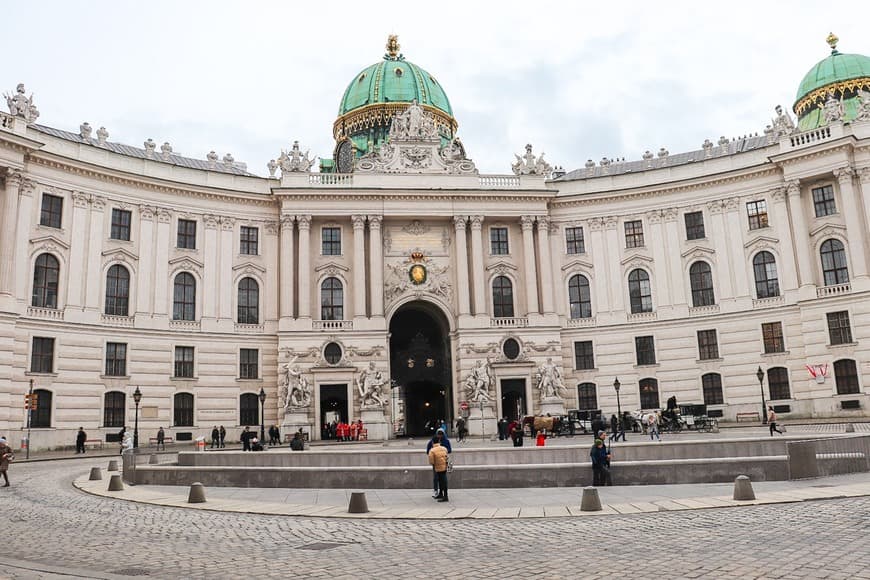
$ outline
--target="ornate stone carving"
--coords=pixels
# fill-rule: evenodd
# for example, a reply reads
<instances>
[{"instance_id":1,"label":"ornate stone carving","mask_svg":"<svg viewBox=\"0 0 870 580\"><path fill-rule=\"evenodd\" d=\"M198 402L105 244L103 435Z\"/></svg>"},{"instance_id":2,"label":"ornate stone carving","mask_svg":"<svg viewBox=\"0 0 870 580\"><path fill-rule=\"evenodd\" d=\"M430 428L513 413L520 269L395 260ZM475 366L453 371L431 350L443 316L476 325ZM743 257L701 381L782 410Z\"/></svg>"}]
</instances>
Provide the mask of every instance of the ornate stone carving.
<instances>
[{"instance_id":1,"label":"ornate stone carving","mask_svg":"<svg viewBox=\"0 0 870 580\"><path fill-rule=\"evenodd\" d=\"M545 216L537 216L537 225L539 232L546 232L549 236L549 229L550 231L549 224L550 224L549 217Z\"/></svg>"},{"instance_id":2,"label":"ornate stone carving","mask_svg":"<svg viewBox=\"0 0 870 580\"><path fill-rule=\"evenodd\" d=\"M106 203L105 197L94 195L91 198L92 209L96 211L103 211L105 207Z\"/></svg>"},{"instance_id":3,"label":"ornate stone carving","mask_svg":"<svg viewBox=\"0 0 870 580\"><path fill-rule=\"evenodd\" d=\"M454 216L453 221L454 219L454 227L457 232L463 232L466 230L468 219L464 216Z\"/></svg>"},{"instance_id":4,"label":"ornate stone carving","mask_svg":"<svg viewBox=\"0 0 870 580\"><path fill-rule=\"evenodd\" d=\"M565 394L565 388L563 382L561 369L548 357L546 361L538 368L537 375L538 382L537 385L542 400L547 399L557 398Z\"/></svg>"},{"instance_id":5,"label":"ornate stone carving","mask_svg":"<svg viewBox=\"0 0 870 580\"><path fill-rule=\"evenodd\" d=\"M36 189L36 182L35 182L29 178L24 178L21 182L19 186L19 196L26 197L31 197Z\"/></svg>"},{"instance_id":6,"label":"ornate stone carving","mask_svg":"<svg viewBox=\"0 0 870 580\"><path fill-rule=\"evenodd\" d=\"M705 139L705 140L702 145L702 149L703 149L705 153L705 157L712 157L712 150L714 146L714 145L709 139Z\"/></svg>"},{"instance_id":7,"label":"ornate stone carving","mask_svg":"<svg viewBox=\"0 0 870 580\"><path fill-rule=\"evenodd\" d=\"M276 176L276 172L279 167L279 164L273 159L271 159L267 164L267 168L269 172L270 177L274 178Z\"/></svg>"},{"instance_id":8,"label":"ornate stone carving","mask_svg":"<svg viewBox=\"0 0 870 580\"><path fill-rule=\"evenodd\" d=\"M382 409L387 402L387 398L383 392L384 385L388 382L381 371L376 368L374 361L370 361L367 367L360 371L357 381L358 393L359 391L361 408L366 409Z\"/></svg>"},{"instance_id":9,"label":"ornate stone carving","mask_svg":"<svg viewBox=\"0 0 870 580\"><path fill-rule=\"evenodd\" d=\"M841 185L850 184L854 173L852 168L848 166L844 166L833 170L834 175L838 180Z\"/></svg>"},{"instance_id":10,"label":"ornate stone carving","mask_svg":"<svg viewBox=\"0 0 870 580\"><path fill-rule=\"evenodd\" d=\"M484 220L484 216L475 215L469 217L471 225L471 229L479 231L482 229L482 225Z\"/></svg>"},{"instance_id":11,"label":"ornate stone carving","mask_svg":"<svg viewBox=\"0 0 870 580\"><path fill-rule=\"evenodd\" d=\"M263 223L265 232L269 235L277 235L279 230L279 222L274 220L268 220Z\"/></svg>"},{"instance_id":12,"label":"ornate stone carving","mask_svg":"<svg viewBox=\"0 0 870 580\"><path fill-rule=\"evenodd\" d=\"M92 128L88 122L83 122L80 126L80 137L86 141L90 142L92 133Z\"/></svg>"},{"instance_id":13,"label":"ornate stone carving","mask_svg":"<svg viewBox=\"0 0 870 580\"><path fill-rule=\"evenodd\" d=\"M109 135L109 133L105 127L101 126L96 133L98 141L98 145L102 147L106 146Z\"/></svg>"},{"instance_id":14,"label":"ornate stone carving","mask_svg":"<svg viewBox=\"0 0 870 580\"><path fill-rule=\"evenodd\" d=\"M870 166L866 166L859 169L859 173L860 179L862 183L866 183L870 182Z\"/></svg>"},{"instance_id":15,"label":"ornate stone carving","mask_svg":"<svg viewBox=\"0 0 870 580\"><path fill-rule=\"evenodd\" d=\"M223 163L225 167L230 168L232 167L235 161L233 156L229 153L226 153L222 159L222 163Z\"/></svg>"},{"instance_id":16,"label":"ornate stone carving","mask_svg":"<svg viewBox=\"0 0 870 580\"><path fill-rule=\"evenodd\" d=\"M173 152L173 149L169 142L165 142L160 146L161 155L164 160L168 160L170 156Z\"/></svg>"},{"instance_id":17,"label":"ornate stone carving","mask_svg":"<svg viewBox=\"0 0 870 580\"><path fill-rule=\"evenodd\" d=\"M490 359L488 357L484 360L479 360L471 370L464 381L467 398L469 402L477 404L490 402L493 398L490 394L491 389L494 384L494 376Z\"/></svg>"},{"instance_id":18,"label":"ornate stone carving","mask_svg":"<svg viewBox=\"0 0 870 580\"><path fill-rule=\"evenodd\" d=\"M289 362L282 365L279 375L279 395L285 410L301 408L306 408L311 405L312 395L310 383L304 375L300 365L295 363L299 357L298 354Z\"/></svg>"},{"instance_id":19,"label":"ornate stone carving","mask_svg":"<svg viewBox=\"0 0 870 580\"><path fill-rule=\"evenodd\" d=\"M235 218L231 217L224 216L220 218L221 228L224 231L232 231L236 222Z\"/></svg>"},{"instance_id":20,"label":"ornate stone carving","mask_svg":"<svg viewBox=\"0 0 870 580\"><path fill-rule=\"evenodd\" d=\"M786 183L786 192L788 196L800 196L800 182L797 180L792 180Z\"/></svg>"},{"instance_id":21,"label":"ornate stone carving","mask_svg":"<svg viewBox=\"0 0 870 580\"><path fill-rule=\"evenodd\" d=\"M218 154L212 149L206 156L207 161L209 169L216 169L219 158Z\"/></svg>"},{"instance_id":22,"label":"ornate stone carving","mask_svg":"<svg viewBox=\"0 0 870 580\"><path fill-rule=\"evenodd\" d=\"M676 208L667 208L661 211L663 219L667 222L672 222L677 220L679 216L679 210Z\"/></svg>"},{"instance_id":23,"label":"ornate stone carving","mask_svg":"<svg viewBox=\"0 0 870 580\"><path fill-rule=\"evenodd\" d=\"M284 215L280 217L280 223L282 230L288 230L292 232L295 220L295 216L289 215Z\"/></svg>"},{"instance_id":24,"label":"ornate stone carving","mask_svg":"<svg viewBox=\"0 0 870 580\"><path fill-rule=\"evenodd\" d=\"M309 150L306 150L304 154L301 152L298 139L293 142L290 152L286 152L282 149L280 156L278 158L277 163L281 170L282 174L296 172L310 172L311 168L315 162L315 158L309 156ZM273 176L274 174L270 166L270 172Z\"/></svg>"},{"instance_id":25,"label":"ornate stone carving","mask_svg":"<svg viewBox=\"0 0 870 580\"><path fill-rule=\"evenodd\" d=\"M400 114L396 115L391 124L389 135L390 141L403 140L430 140L439 138L438 132L434 117L426 112L420 107L415 99L409 107L405 111Z\"/></svg>"},{"instance_id":26,"label":"ornate stone carving","mask_svg":"<svg viewBox=\"0 0 870 580\"><path fill-rule=\"evenodd\" d=\"M600 218L590 218L588 221L588 226L590 231L600 231L604 226L604 220Z\"/></svg>"},{"instance_id":27,"label":"ornate stone carving","mask_svg":"<svg viewBox=\"0 0 870 580\"><path fill-rule=\"evenodd\" d=\"M662 215L661 210L653 210L646 213L646 218L650 224L657 224L661 223Z\"/></svg>"},{"instance_id":28,"label":"ornate stone carving","mask_svg":"<svg viewBox=\"0 0 870 580\"><path fill-rule=\"evenodd\" d=\"M781 105L777 105L775 108L776 117L772 121L772 126L774 138L785 135L790 135L796 131L796 127L794 122L788 113L784 111Z\"/></svg>"},{"instance_id":29,"label":"ornate stone carving","mask_svg":"<svg viewBox=\"0 0 870 580\"><path fill-rule=\"evenodd\" d=\"M618 218L614 216L610 216L603 218L605 228L611 230L617 228L618 224Z\"/></svg>"},{"instance_id":30,"label":"ornate stone carving","mask_svg":"<svg viewBox=\"0 0 870 580\"><path fill-rule=\"evenodd\" d=\"M72 195L74 206L78 208L87 208L90 202L90 197L88 194L78 191L73 191Z\"/></svg>"},{"instance_id":31,"label":"ornate stone carving","mask_svg":"<svg viewBox=\"0 0 870 580\"><path fill-rule=\"evenodd\" d=\"M156 143L149 137L143 144L145 151L145 155L149 158L153 157L156 147Z\"/></svg>"},{"instance_id":32,"label":"ornate stone carving","mask_svg":"<svg viewBox=\"0 0 870 580\"><path fill-rule=\"evenodd\" d=\"M369 225L370 230L378 230L381 228L381 224L383 219L383 215L369 215L367 217Z\"/></svg>"},{"instance_id":33,"label":"ornate stone carving","mask_svg":"<svg viewBox=\"0 0 870 580\"><path fill-rule=\"evenodd\" d=\"M19 171L8 167L5 171L6 186L19 187L23 179L23 174Z\"/></svg>"},{"instance_id":34,"label":"ornate stone carving","mask_svg":"<svg viewBox=\"0 0 870 580\"><path fill-rule=\"evenodd\" d=\"M172 211L164 208L159 208L158 213L158 219L159 223L170 223L172 219Z\"/></svg>"},{"instance_id":35,"label":"ornate stone carving","mask_svg":"<svg viewBox=\"0 0 870 580\"><path fill-rule=\"evenodd\" d=\"M156 209L153 207L145 205L139 205L140 213L140 219L147 221L153 221L154 217L155 217Z\"/></svg>"},{"instance_id":36,"label":"ornate stone carving","mask_svg":"<svg viewBox=\"0 0 870 580\"><path fill-rule=\"evenodd\" d=\"M426 293L437 296L448 302L452 299L452 287L447 275L448 267L444 265L438 265L428 257L422 257L415 251L413 256L402 262L387 264L388 275L385 280L385 301L391 302L408 293L419 295ZM416 264L422 264L426 274L422 281L412 279L409 273L411 268Z\"/></svg>"},{"instance_id":37,"label":"ornate stone carving","mask_svg":"<svg viewBox=\"0 0 870 580\"><path fill-rule=\"evenodd\" d=\"M204 228L209 229L215 229L218 227L219 219L221 219L217 216L209 214L205 214L203 217Z\"/></svg>"},{"instance_id":38,"label":"ornate stone carving","mask_svg":"<svg viewBox=\"0 0 870 580\"><path fill-rule=\"evenodd\" d=\"M521 220L520 221L522 230L532 230L534 226L535 220L535 216L523 215L525 216L521 216Z\"/></svg>"},{"instance_id":39,"label":"ornate stone carving","mask_svg":"<svg viewBox=\"0 0 870 580\"><path fill-rule=\"evenodd\" d=\"M870 92L860 89L856 93L856 114L853 121L870 121Z\"/></svg>"},{"instance_id":40,"label":"ornate stone carving","mask_svg":"<svg viewBox=\"0 0 870 580\"><path fill-rule=\"evenodd\" d=\"M728 212L732 212L737 210L739 205L739 198L729 198L722 201L723 208Z\"/></svg>"},{"instance_id":41,"label":"ornate stone carving","mask_svg":"<svg viewBox=\"0 0 870 580\"><path fill-rule=\"evenodd\" d=\"M346 349L347 355L364 358L375 356L381 356L384 351L384 346L377 345L367 349L362 349L358 347L352 346L348 346Z\"/></svg>"},{"instance_id":42,"label":"ornate stone carving","mask_svg":"<svg viewBox=\"0 0 870 580\"><path fill-rule=\"evenodd\" d=\"M499 346L497 342L491 342L483 346L477 346L473 344L464 344L459 348L464 349L466 354L470 354L474 353L479 354L494 353L498 353L498 346Z\"/></svg>"},{"instance_id":43,"label":"ornate stone carving","mask_svg":"<svg viewBox=\"0 0 870 580\"><path fill-rule=\"evenodd\" d=\"M23 118L29 124L34 123L39 116L39 112L33 101L33 94L29 98L25 94L25 88L23 83L19 83L16 88L15 95L9 95L4 93L9 111L11 115Z\"/></svg>"},{"instance_id":44,"label":"ornate stone carving","mask_svg":"<svg viewBox=\"0 0 870 580\"><path fill-rule=\"evenodd\" d=\"M828 94L828 97L824 104L822 112L825 125L837 122L842 121L844 114L844 107L842 101L836 98L833 92Z\"/></svg>"},{"instance_id":45,"label":"ornate stone carving","mask_svg":"<svg viewBox=\"0 0 870 580\"><path fill-rule=\"evenodd\" d=\"M403 227L401 230L412 235L417 236L424 234L430 231L430 228L424 224L421 220L413 220L411 223Z\"/></svg>"},{"instance_id":46,"label":"ornate stone carving","mask_svg":"<svg viewBox=\"0 0 870 580\"><path fill-rule=\"evenodd\" d=\"M305 230L310 230L311 220L311 215L297 215L296 220L300 231Z\"/></svg>"},{"instance_id":47,"label":"ornate stone carving","mask_svg":"<svg viewBox=\"0 0 870 580\"><path fill-rule=\"evenodd\" d=\"M714 215L722 212L723 208L723 202L720 200L715 200L707 203L706 205L709 212Z\"/></svg>"},{"instance_id":48,"label":"ornate stone carving","mask_svg":"<svg viewBox=\"0 0 870 580\"><path fill-rule=\"evenodd\" d=\"M522 156L515 154L516 161L511 167L514 174L519 175L539 175L548 178L552 175L552 167L544 159L544 153L536 157L532 152L532 145L528 143L525 147L525 154Z\"/></svg>"},{"instance_id":49,"label":"ornate stone carving","mask_svg":"<svg viewBox=\"0 0 870 580\"><path fill-rule=\"evenodd\" d=\"M781 202L785 200L786 196L786 189L784 186L780 186L773 189L770 193L771 199L775 202Z\"/></svg>"}]
</instances>

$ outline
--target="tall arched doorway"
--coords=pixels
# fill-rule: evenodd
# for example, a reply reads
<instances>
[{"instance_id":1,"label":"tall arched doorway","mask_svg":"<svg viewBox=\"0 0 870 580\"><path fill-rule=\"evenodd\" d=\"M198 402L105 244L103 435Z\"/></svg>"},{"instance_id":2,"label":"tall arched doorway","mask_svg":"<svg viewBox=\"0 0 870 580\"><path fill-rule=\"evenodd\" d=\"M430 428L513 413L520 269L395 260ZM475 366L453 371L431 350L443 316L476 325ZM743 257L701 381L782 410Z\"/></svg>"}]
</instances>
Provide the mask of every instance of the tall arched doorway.
<instances>
[{"instance_id":1,"label":"tall arched doorway","mask_svg":"<svg viewBox=\"0 0 870 580\"><path fill-rule=\"evenodd\" d=\"M402 306L390 319L390 340L391 376L395 383L392 394L392 410L398 435L421 436L430 434L439 420L445 420L449 425L452 420L452 389L453 385L449 325L443 313L434 305L421 301L415 301Z\"/></svg>"}]
</instances>

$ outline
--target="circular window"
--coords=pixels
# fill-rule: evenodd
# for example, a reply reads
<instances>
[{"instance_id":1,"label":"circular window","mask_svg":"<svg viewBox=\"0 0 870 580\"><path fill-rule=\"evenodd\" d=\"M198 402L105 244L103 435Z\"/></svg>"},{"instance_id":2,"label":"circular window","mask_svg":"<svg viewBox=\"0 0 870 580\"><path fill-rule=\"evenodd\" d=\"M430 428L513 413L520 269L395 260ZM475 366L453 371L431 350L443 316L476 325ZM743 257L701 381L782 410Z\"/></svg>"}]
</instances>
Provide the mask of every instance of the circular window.
<instances>
[{"instance_id":1,"label":"circular window","mask_svg":"<svg viewBox=\"0 0 870 580\"><path fill-rule=\"evenodd\" d=\"M397 67L394 71L396 76L400 78L403 74L403 70L401 68Z\"/></svg>"},{"instance_id":2,"label":"circular window","mask_svg":"<svg viewBox=\"0 0 870 580\"><path fill-rule=\"evenodd\" d=\"M503 352L505 357L510 360L515 360L519 356L520 352L520 346L518 342L514 338L510 338L505 340L503 344Z\"/></svg>"},{"instance_id":3,"label":"circular window","mask_svg":"<svg viewBox=\"0 0 870 580\"><path fill-rule=\"evenodd\" d=\"M340 345L334 342L327 344L324 350L324 357L328 364L334 365L340 363L342 356L342 349Z\"/></svg>"}]
</instances>

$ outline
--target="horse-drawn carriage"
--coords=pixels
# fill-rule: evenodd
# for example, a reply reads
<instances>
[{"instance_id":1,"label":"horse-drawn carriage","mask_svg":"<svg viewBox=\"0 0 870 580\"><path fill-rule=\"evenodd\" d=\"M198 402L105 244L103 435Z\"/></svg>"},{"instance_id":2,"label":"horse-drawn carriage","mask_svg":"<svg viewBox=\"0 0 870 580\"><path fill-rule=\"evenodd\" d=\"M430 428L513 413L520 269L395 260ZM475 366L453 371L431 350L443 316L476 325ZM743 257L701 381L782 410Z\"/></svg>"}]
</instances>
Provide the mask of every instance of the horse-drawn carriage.
<instances>
[{"instance_id":1,"label":"horse-drawn carriage","mask_svg":"<svg viewBox=\"0 0 870 580\"><path fill-rule=\"evenodd\" d=\"M688 405L680 405L680 413L687 428L698 431L709 432L718 432L718 421L714 418L707 416L706 404L690 404Z\"/></svg>"},{"instance_id":2,"label":"horse-drawn carriage","mask_svg":"<svg viewBox=\"0 0 870 580\"><path fill-rule=\"evenodd\" d=\"M578 433L585 434L588 432L588 427L589 423L588 419L581 418L581 414L587 412L572 410L566 415L527 416L522 419L523 429L527 436L535 437L539 431L544 430L551 436L572 436Z\"/></svg>"}]
</instances>

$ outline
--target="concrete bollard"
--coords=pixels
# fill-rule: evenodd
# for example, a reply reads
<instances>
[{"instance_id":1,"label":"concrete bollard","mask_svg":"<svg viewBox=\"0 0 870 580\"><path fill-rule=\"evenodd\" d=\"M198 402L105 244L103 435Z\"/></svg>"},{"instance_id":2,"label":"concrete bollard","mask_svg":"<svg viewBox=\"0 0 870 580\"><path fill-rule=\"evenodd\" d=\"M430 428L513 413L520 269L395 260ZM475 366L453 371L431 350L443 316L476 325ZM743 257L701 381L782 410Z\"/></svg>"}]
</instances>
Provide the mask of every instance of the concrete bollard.
<instances>
[{"instance_id":1,"label":"concrete bollard","mask_svg":"<svg viewBox=\"0 0 870 580\"><path fill-rule=\"evenodd\" d=\"M188 503L206 503L204 488L203 484L199 482L195 482L191 485L189 493Z\"/></svg>"},{"instance_id":2,"label":"concrete bollard","mask_svg":"<svg viewBox=\"0 0 870 580\"><path fill-rule=\"evenodd\" d=\"M745 475L740 475L735 480L733 499L739 501L750 501L756 499L750 478Z\"/></svg>"},{"instance_id":3,"label":"concrete bollard","mask_svg":"<svg viewBox=\"0 0 870 580\"><path fill-rule=\"evenodd\" d=\"M845 429L845 433L853 433L855 432L855 428L853 423L847 423Z\"/></svg>"},{"instance_id":4,"label":"concrete bollard","mask_svg":"<svg viewBox=\"0 0 870 580\"><path fill-rule=\"evenodd\" d=\"M593 487L584 487L581 502L581 511L601 511L602 507L597 488Z\"/></svg>"},{"instance_id":5,"label":"concrete bollard","mask_svg":"<svg viewBox=\"0 0 870 580\"><path fill-rule=\"evenodd\" d=\"M108 466L107 471L119 471L119 465L117 460L110 460Z\"/></svg>"},{"instance_id":6,"label":"concrete bollard","mask_svg":"<svg viewBox=\"0 0 870 580\"><path fill-rule=\"evenodd\" d=\"M124 485L121 478L121 474L113 474L110 479L108 487L108 491L120 491L124 490Z\"/></svg>"},{"instance_id":7,"label":"concrete bollard","mask_svg":"<svg viewBox=\"0 0 870 580\"><path fill-rule=\"evenodd\" d=\"M159 460L157 454L151 454L149 460L149 465L155 465L159 464Z\"/></svg>"},{"instance_id":8,"label":"concrete bollard","mask_svg":"<svg viewBox=\"0 0 870 580\"><path fill-rule=\"evenodd\" d=\"M352 491L348 509L348 513L368 513L369 511L367 504L366 496L364 492L353 492Z\"/></svg>"},{"instance_id":9,"label":"concrete bollard","mask_svg":"<svg viewBox=\"0 0 870 580\"><path fill-rule=\"evenodd\" d=\"M102 480L101 469L100 467L92 467L90 471L89 480L92 481L98 480Z\"/></svg>"}]
</instances>

